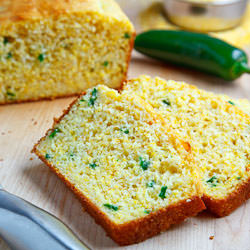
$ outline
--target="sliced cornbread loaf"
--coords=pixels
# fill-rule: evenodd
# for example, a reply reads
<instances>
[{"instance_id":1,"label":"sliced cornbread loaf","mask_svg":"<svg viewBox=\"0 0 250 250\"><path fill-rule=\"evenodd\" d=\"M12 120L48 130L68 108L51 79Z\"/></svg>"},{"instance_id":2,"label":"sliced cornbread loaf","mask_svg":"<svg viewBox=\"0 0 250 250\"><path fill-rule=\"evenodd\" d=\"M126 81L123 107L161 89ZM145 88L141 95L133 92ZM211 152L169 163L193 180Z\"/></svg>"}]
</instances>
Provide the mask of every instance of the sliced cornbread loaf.
<instances>
[{"instance_id":1,"label":"sliced cornbread loaf","mask_svg":"<svg viewBox=\"0 0 250 250\"><path fill-rule=\"evenodd\" d=\"M100 82L114 88L119 88L121 82L125 79L131 52L133 46L134 28L114 0L37 0L31 1L14 0L10 1L1 1L0 32L0 103L8 103L34 100L79 94L84 90L96 83Z\"/></svg>"},{"instance_id":2,"label":"sliced cornbread loaf","mask_svg":"<svg viewBox=\"0 0 250 250\"><path fill-rule=\"evenodd\" d=\"M172 224L180 222L189 216L195 215L205 207L202 201L198 172L194 165L189 144L179 140L164 123L164 119L155 113L153 108L137 97L118 94L116 90L110 89L102 85L98 85L76 100L40 141L33 150L76 194L81 200L86 209L117 243L125 245L142 241L168 228Z\"/></svg>"},{"instance_id":3,"label":"sliced cornbread loaf","mask_svg":"<svg viewBox=\"0 0 250 250\"><path fill-rule=\"evenodd\" d=\"M250 196L250 118L240 110L230 100L226 102L225 98L212 93L200 90L195 87L182 82L168 81L158 78L151 78L147 76L143 76L129 81L124 86L124 93L128 94L135 93L149 103L165 118L166 122L186 139L190 140L192 149L196 163L201 171L201 177L204 190L204 194L203 198L208 209L218 216L223 216L227 215L245 201Z\"/></svg>"}]
</instances>

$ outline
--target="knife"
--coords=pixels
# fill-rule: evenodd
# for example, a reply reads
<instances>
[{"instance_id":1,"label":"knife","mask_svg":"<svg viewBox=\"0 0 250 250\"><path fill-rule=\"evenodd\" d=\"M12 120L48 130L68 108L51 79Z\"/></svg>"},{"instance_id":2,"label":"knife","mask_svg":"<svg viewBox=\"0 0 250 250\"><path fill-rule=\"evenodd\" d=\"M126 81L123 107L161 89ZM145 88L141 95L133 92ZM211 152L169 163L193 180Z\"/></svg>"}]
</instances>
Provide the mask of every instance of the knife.
<instances>
[{"instance_id":1,"label":"knife","mask_svg":"<svg viewBox=\"0 0 250 250\"><path fill-rule=\"evenodd\" d=\"M4 190L0 184L0 237L2 237L11 249L22 250L46 250L50 249L57 250L63 250L67 249L76 250L89 250L90 248L83 244L66 225L53 215L38 207Z\"/></svg>"}]
</instances>

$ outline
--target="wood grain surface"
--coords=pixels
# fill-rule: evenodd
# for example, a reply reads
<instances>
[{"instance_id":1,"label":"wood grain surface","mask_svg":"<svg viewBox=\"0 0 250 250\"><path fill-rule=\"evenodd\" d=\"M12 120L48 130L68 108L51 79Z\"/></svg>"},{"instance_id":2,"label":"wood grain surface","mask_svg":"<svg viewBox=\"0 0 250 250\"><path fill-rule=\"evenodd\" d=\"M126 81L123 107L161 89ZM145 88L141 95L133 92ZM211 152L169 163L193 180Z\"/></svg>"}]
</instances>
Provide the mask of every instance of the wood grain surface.
<instances>
[{"instance_id":1,"label":"wood grain surface","mask_svg":"<svg viewBox=\"0 0 250 250\"><path fill-rule=\"evenodd\" d=\"M183 223L174 227L158 236L136 245L120 248L110 239L106 235L102 228L95 224L94 220L83 210L80 203L58 178L40 161L30 152L34 143L39 139L52 124L54 117L58 117L74 98L67 98L51 101L46 101L0 106L0 181L5 189L27 200L59 217L64 222L84 241L94 249L158 249L181 250L250 250L250 200L244 204L228 217L218 219L207 213L203 212L196 217L189 219ZM207 76L196 72L175 67L157 62L134 53L132 59L129 72L129 77L145 74L153 76L158 75L169 79L184 80L205 89L228 94L234 97L241 97L250 98L250 76L246 75L234 82L224 82L217 78ZM1 240L0 249L8 249ZM215 236L211 241L210 236Z\"/></svg>"},{"instance_id":2,"label":"wood grain surface","mask_svg":"<svg viewBox=\"0 0 250 250\"><path fill-rule=\"evenodd\" d=\"M96 225L94 221L82 208L80 203L59 179L34 155L30 153L34 144L45 132L52 125L53 117L58 117L74 98L65 98L52 101L48 101L0 106L0 182L6 190L15 194L52 213L64 222L85 242L93 249L135 249L140 250L144 249L193 250L250 250L250 200L244 204L228 217L218 219L207 213L203 212L196 217L188 219L184 223L174 226L166 232L142 243L126 247L119 247L108 237L100 226ZM218 93L224 93L236 98L250 98L250 76L246 75L233 82L228 82L193 71L164 64L133 53L132 59L129 70L129 78L143 74L154 76L158 75L167 79L184 80L201 88ZM8 249L4 242L0 240L0 249Z\"/></svg>"}]
</instances>

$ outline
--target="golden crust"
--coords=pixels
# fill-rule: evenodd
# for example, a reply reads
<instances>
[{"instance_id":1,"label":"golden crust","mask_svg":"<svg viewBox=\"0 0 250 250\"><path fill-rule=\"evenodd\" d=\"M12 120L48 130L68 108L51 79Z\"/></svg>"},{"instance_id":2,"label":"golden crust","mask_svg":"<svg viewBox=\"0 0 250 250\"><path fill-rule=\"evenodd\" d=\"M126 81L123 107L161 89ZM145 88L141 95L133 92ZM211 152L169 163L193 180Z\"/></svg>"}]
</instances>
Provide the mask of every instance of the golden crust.
<instances>
[{"instance_id":1,"label":"golden crust","mask_svg":"<svg viewBox=\"0 0 250 250\"><path fill-rule=\"evenodd\" d=\"M158 234L163 231L167 230L170 226L181 222L187 218L195 215L206 208L201 198L197 196L192 197L188 202L185 200L151 213L148 216L119 225L113 222L94 204L63 175L53 166L46 160L44 156L40 154L36 147L50 132L61 120L66 115L67 115L71 108L79 99L75 99L63 113L60 118L54 120L53 128L48 130L44 136L33 146L32 152L36 154L75 194L82 204L85 209L95 220L99 224L105 229L107 233L114 241L120 245L127 245L137 243L145 240Z\"/></svg>"},{"instance_id":2,"label":"golden crust","mask_svg":"<svg viewBox=\"0 0 250 250\"><path fill-rule=\"evenodd\" d=\"M213 199L210 197L204 195L203 200L208 210L218 217L221 217L229 215L232 212L248 199L250 198L250 177L246 182L239 186L237 190L230 194L227 198L218 200L219 199Z\"/></svg>"},{"instance_id":3,"label":"golden crust","mask_svg":"<svg viewBox=\"0 0 250 250\"><path fill-rule=\"evenodd\" d=\"M1 5L0 14L0 23L7 22L14 22L22 20L28 20L41 19L50 16L55 16L66 13L85 12L92 11L97 12L116 18L120 20L128 21L128 19L122 11L116 2L112 0L0 0L0 7Z\"/></svg>"},{"instance_id":4,"label":"golden crust","mask_svg":"<svg viewBox=\"0 0 250 250\"><path fill-rule=\"evenodd\" d=\"M16 100L12 101L14 100L7 102L0 102L0 106L3 105L13 104L24 103L39 101L47 100L51 101L58 98L64 98L76 96L80 95L82 93L74 93L76 94L71 94L65 95L54 97L50 97L38 98L34 98L26 100Z\"/></svg>"}]
</instances>

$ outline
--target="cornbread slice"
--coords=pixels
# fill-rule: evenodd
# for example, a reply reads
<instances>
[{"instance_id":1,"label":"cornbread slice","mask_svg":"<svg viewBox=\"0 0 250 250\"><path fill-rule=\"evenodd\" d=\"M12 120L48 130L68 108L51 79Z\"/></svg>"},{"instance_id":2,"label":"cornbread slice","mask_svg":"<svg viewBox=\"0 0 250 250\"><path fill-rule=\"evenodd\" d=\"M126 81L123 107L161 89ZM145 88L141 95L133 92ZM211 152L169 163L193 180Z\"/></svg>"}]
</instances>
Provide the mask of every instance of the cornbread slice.
<instances>
[{"instance_id":1,"label":"cornbread slice","mask_svg":"<svg viewBox=\"0 0 250 250\"><path fill-rule=\"evenodd\" d=\"M11 1L1 1L0 6L1 10L0 21L0 104L35 100L80 94L84 90L99 82L114 88L119 88L122 82L126 77L127 69L133 45L134 33L133 26L114 0L37 0L31 1L13 0Z\"/></svg>"},{"instance_id":2,"label":"cornbread slice","mask_svg":"<svg viewBox=\"0 0 250 250\"><path fill-rule=\"evenodd\" d=\"M205 208L201 198L201 193L198 172L194 165L189 144L178 139L175 135L165 124L163 119L153 111L152 107L137 97L120 94L116 91L102 85L98 85L76 100L40 141L33 150L75 193L81 200L85 208L116 242L122 245L130 244L142 241L157 234L166 229L172 224L179 223L189 216L193 216Z\"/></svg>"},{"instance_id":3,"label":"cornbread slice","mask_svg":"<svg viewBox=\"0 0 250 250\"><path fill-rule=\"evenodd\" d=\"M167 123L179 133L186 140L190 141L195 160L197 165L201 171L201 178L204 191L203 199L208 209L218 216L224 216L229 214L246 200L250 195L250 117L237 108L232 101L225 101L225 97L201 90L184 82L166 81L160 78L151 78L147 76L142 76L138 78L128 81L124 88L124 93L129 94L135 93L153 106L165 119Z\"/></svg>"}]
</instances>

